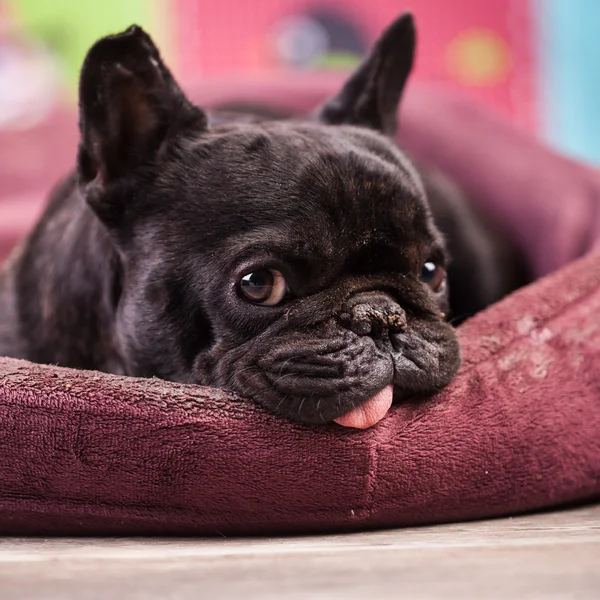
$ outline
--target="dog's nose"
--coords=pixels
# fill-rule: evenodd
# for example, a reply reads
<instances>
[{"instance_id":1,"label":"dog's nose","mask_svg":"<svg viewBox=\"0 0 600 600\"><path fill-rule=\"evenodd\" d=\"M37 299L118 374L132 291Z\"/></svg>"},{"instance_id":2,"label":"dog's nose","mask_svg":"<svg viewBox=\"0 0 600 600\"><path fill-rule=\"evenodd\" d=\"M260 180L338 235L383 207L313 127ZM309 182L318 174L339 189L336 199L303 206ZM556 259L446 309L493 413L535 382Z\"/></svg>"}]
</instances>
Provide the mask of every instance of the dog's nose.
<instances>
[{"instance_id":1,"label":"dog's nose","mask_svg":"<svg viewBox=\"0 0 600 600\"><path fill-rule=\"evenodd\" d=\"M390 333L396 333L405 329L407 324L406 313L389 295L379 292L363 292L354 295L346 302L340 315L340 319L343 325L357 334L376 338L386 336Z\"/></svg>"}]
</instances>

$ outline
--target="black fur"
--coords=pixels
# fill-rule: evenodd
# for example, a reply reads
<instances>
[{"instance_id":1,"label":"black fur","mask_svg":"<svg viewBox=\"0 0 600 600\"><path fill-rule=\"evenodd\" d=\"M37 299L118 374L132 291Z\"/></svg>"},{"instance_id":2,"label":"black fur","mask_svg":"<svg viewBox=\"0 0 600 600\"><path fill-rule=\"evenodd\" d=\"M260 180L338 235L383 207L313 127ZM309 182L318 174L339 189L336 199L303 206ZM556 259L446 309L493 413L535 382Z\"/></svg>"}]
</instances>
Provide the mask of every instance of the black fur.
<instances>
[{"instance_id":1,"label":"black fur","mask_svg":"<svg viewBox=\"0 0 600 600\"><path fill-rule=\"evenodd\" d=\"M430 393L448 384L459 366L459 348L454 330L443 318L448 309L446 286L435 291L419 278L425 261L446 267L446 246L431 217L422 181L405 155L386 136L394 135L398 103L412 64L415 37L412 17L404 15L389 28L342 91L308 120L233 121L208 115L188 101L161 60L152 40L137 26L99 41L89 52L82 69L80 88L80 145L76 172L54 192L45 214L0 278L0 354L19 356L37 362L224 387L256 400L280 415L305 422L321 423L337 418L393 382L397 397ZM280 270L287 279L290 294L280 306L263 306L250 303L240 295L239 280L246 273L265 268ZM505 290L495 290L474 308L496 299Z\"/></svg>"}]
</instances>

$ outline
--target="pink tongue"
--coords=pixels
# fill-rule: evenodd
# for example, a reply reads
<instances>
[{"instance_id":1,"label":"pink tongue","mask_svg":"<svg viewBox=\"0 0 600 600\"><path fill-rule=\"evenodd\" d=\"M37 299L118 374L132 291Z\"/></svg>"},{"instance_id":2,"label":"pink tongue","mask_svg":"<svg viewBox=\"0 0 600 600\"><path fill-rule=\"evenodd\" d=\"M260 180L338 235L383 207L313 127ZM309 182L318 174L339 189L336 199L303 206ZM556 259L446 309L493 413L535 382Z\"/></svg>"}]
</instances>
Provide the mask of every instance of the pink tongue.
<instances>
[{"instance_id":1,"label":"pink tongue","mask_svg":"<svg viewBox=\"0 0 600 600\"><path fill-rule=\"evenodd\" d=\"M392 404L393 396L393 385L388 385L373 397L354 409L348 413L336 419L335 422L342 426L363 429L369 428L381 420L387 413Z\"/></svg>"}]
</instances>

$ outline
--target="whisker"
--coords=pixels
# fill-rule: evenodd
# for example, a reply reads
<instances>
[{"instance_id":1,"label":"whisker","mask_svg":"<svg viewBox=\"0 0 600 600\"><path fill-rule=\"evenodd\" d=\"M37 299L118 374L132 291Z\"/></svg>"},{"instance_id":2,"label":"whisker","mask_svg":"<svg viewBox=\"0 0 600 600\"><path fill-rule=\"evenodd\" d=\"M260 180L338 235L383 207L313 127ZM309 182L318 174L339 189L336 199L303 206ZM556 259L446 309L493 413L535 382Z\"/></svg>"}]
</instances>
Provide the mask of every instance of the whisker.
<instances>
[{"instance_id":1,"label":"whisker","mask_svg":"<svg viewBox=\"0 0 600 600\"><path fill-rule=\"evenodd\" d=\"M227 381L227 385L231 390L231 388L235 389L235 380L244 374L249 375L252 377L260 377L260 373L256 371L256 366L250 365L236 372L232 372L228 377Z\"/></svg>"},{"instance_id":2,"label":"whisker","mask_svg":"<svg viewBox=\"0 0 600 600\"><path fill-rule=\"evenodd\" d=\"M277 378L277 379L273 381L272 385L274 385L274 386L278 384L286 378L293 377L299 375L296 373L287 373L289 374L282 375L278 377Z\"/></svg>"},{"instance_id":3,"label":"whisker","mask_svg":"<svg viewBox=\"0 0 600 600\"><path fill-rule=\"evenodd\" d=\"M287 359L284 361L279 370L279 372L280 376L284 368L288 363L298 357L292 355Z\"/></svg>"},{"instance_id":4,"label":"whisker","mask_svg":"<svg viewBox=\"0 0 600 600\"><path fill-rule=\"evenodd\" d=\"M290 397L286 395L284 396L283 396L275 408L275 411L278 411L283 402L289 398Z\"/></svg>"},{"instance_id":5,"label":"whisker","mask_svg":"<svg viewBox=\"0 0 600 600\"><path fill-rule=\"evenodd\" d=\"M448 324L454 325L457 321L461 321L474 315L476 313L463 313L465 314L457 315L448 320Z\"/></svg>"}]
</instances>

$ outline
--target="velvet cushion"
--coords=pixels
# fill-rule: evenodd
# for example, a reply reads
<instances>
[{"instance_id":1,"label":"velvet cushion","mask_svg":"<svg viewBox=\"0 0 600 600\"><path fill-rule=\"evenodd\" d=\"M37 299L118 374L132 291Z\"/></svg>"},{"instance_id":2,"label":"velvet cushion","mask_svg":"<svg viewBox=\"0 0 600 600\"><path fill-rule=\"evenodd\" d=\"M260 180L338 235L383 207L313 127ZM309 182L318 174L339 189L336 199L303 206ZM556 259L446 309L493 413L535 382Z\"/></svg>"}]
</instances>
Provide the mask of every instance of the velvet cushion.
<instances>
[{"instance_id":1,"label":"velvet cushion","mask_svg":"<svg viewBox=\"0 0 600 600\"><path fill-rule=\"evenodd\" d=\"M600 252L593 249L599 236L597 172L552 153L517 131L460 99L419 92L407 98L403 116L405 143L418 155L442 166L481 199L516 235L540 275L564 267L468 321L459 329L464 355L463 369L450 387L430 400L397 405L375 428L361 432L336 426L303 427L273 417L249 401L212 389L43 366L0 358L0 532L7 534L229 534L335 531L447 521L504 515L600 497ZM268 80L254 90L271 101L313 104L330 92L329 83L318 82L303 91ZM234 98L223 85L210 91L213 102Z\"/></svg>"}]
</instances>

